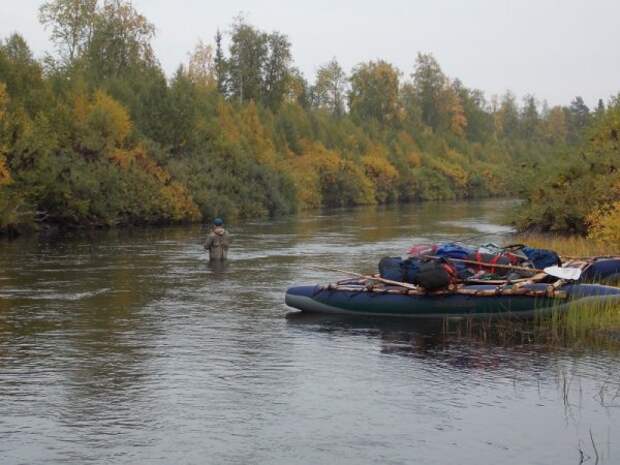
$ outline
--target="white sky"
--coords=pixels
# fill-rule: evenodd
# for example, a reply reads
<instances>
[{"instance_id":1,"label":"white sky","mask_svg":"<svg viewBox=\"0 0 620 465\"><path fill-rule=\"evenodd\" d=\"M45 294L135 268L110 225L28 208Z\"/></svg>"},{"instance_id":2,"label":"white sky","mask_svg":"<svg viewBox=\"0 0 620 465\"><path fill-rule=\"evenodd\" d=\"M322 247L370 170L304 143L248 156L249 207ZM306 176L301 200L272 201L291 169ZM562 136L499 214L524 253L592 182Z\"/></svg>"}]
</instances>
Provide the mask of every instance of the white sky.
<instances>
[{"instance_id":1,"label":"white sky","mask_svg":"<svg viewBox=\"0 0 620 465\"><path fill-rule=\"evenodd\" d=\"M599 97L606 100L620 91L620 0L614 0L451 0L316 0L301 2L278 0L233 0L223 1L189 0L134 0L135 7L156 25L158 33L154 46L159 60L170 76L200 38L211 43L218 27L226 31L236 15L242 11L250 23L262 30L283 32L292 42L294 62L311 81L318 66L335 56L347 72L358 62L382 58L394 64L407 75L411 72L417 51L433 53L446 73L453 78L458 77L467 86L481 89L489 96L511 90L521 97L530 92L552 104L567 104L577 95L583 96L587 105L593 107ZM53 48L37 18L38 0L0 0L0 36L4 37L16 31L24 35L37 57Z\"/></svg>"}]
</instances>

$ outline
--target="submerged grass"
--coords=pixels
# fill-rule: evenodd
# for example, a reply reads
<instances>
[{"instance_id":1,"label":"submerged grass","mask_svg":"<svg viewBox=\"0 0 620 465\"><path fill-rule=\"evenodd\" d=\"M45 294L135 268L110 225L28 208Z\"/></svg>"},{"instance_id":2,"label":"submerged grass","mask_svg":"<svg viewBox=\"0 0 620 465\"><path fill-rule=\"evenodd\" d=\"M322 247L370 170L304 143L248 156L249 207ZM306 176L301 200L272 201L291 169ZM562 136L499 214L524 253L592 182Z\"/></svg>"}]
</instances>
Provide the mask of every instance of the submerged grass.
<instances>
[{"instance_id":1,"label":"submerged grass","mask_svg":"<svg viewBox=\"0 0 620 465\"><path fill-rule=\"evenodd\" d=\"M592 302L575 302L569 305L567 309L553 311L551 315L537 318L534 323L539 333L543 336L547 343L573 346L577 345L592 346L603 346L607 347L616 346L620 349L620 299L608 299Z\"/></svg>"},{"instance_id":2,"label":"submerged grass","mask_svg":"<svg viewBox=\"0 0 620 465\"><path fill-rule=\"evenodd\" d=\"M538 333L549 343L567 345L620 345L620 300L616 298L594 301L579 301L572 303L566 308L554 310L550 316L543 316L536 318L534 323ZM581 258L599 256L620 256L617 244L613 244L589 240L580 236L567 236L532 234L518 236L518 241L536 247L554 250L565 258L577 257ZM617 285L620 283L604 283Z\"/></svg>"},{"instance_id":3,"label":"submerged grass","mask_svg":"<svg viewBox=\"0 0 620 465\"><path fill-rule=\"evenodd\" d=\"M620 351L620 299L613 301L582 303L576 302L566 307L561 307L549 313L528 320L505 318L484 320L476 319L468 319L446 322L443 327L444 336L466 339L503 346L528 345L532 344L554 348L568 348L578 350L609 350Z\"/></svg>"},{"instance_id":4,"label":"submerged grass","mask_svg":"<svg viewBox=\"0 0 620 465\"><path fill-rule=\"evenodd\" d=\"M593 301L579 301L571 303L567 306L559 306L550 313L541 314L530 321L505 319L495 320L470 320L444 325L445 332L453 336L473 338L484 341L502 344L539 344L547 346L562 347L585 350L594 349L620 350L620 299L615 298ZM593 241L580 237L553 236L537 234L529 234L511 238L511 243L524 243L532 247L550 249L567 258L620 255L620 251L617 246Z\"/></svg>"}]
</instances>

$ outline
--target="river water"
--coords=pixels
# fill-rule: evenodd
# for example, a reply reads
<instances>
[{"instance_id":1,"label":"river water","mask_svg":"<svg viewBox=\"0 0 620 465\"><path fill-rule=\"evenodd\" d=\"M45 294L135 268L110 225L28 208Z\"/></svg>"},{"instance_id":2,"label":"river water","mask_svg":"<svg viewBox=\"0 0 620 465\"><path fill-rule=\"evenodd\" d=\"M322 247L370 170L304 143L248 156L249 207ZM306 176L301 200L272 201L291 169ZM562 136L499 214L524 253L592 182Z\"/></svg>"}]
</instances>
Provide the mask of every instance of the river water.
<instances>
[{"instance_id":1,"label":"river water","mask_svg":"<svg viewBox=\"0 0 620 465\"><path fill-rule=\"evenodd\" d=\"M481 201L348 210L229 226L235 240L227 267L210 267L202 247L205 230L194 227L99 232L94 235L41 241L33 237L0 243L0 464L438 464L620 464L620 357L611 353L542 348L533 344L512 346L444 336L421 321L298 316L283 304L283 292L289 285L330 281L340 276L311 269L312 264L370 272L383 255L399 255L414 242L443 240L478 235L477 242L499 240L506 228L497 225L508 201Z\"/></svg>"}]
</instances>

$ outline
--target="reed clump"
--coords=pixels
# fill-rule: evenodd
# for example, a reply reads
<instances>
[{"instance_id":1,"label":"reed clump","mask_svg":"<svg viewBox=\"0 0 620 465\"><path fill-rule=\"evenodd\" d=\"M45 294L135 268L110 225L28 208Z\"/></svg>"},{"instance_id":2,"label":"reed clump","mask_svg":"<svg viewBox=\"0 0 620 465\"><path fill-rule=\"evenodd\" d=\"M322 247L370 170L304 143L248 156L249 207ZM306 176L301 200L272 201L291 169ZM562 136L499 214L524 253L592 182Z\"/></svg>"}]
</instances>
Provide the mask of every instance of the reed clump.
<instances>
[{"instance_id":1,"label":"reed clump","mask_svg":"<svg viewBox=\"0 0 620 465\"><path fill-rule=\"evenodd\" d=\"M593 301L578 301L557 309L549 315L536 318L534 324L537 337L547 343L567 345L620 345L620 299L613 298ZM602 256L620 256L620 251L617 244L589 239L579 236L569 236L534 234L527 234L516 237L517 242L525 243L533 247L549 249L553 250L566 259ZM618 285L619 283L606 282L607 285Z\"/></svg>"},{"instance_id":2,"label":"reed clump","mask_svg":"<svg viewBox=\"0 0 620 465\"><path fill-rule=\"evenodd\" d=\"M491 320L470 320L453 323L444 327L445 333L452 336L471 338L502 345L539 344L544 346L563 347L582 349L611 349L620 350L620 298L611 295L609 299L583 300L559 306L550 312L542 312L531 320L522 320L506 318ZM617 245L594 241L578 236L569 236L534 234L523 234L510 239L510 243L523 243L533 247L554 250L565 259L604 256L620 256L620 251ZM607 286L620 284L605 282Z\"/></svg>"},{"instance_id":3,"label":"reed clump","mask_svg":"<svg viewBox=\"0 0 620 465\"><path fill-rule=\"evenodd\" d=\"M620 349L620 299L615 298L590 302L573 302L565 309L554 310L550 316L537 318L534 323L537 327L537 331L547 343L565 345L601 346L616 346Z\"/></svg>"}]
</instances>

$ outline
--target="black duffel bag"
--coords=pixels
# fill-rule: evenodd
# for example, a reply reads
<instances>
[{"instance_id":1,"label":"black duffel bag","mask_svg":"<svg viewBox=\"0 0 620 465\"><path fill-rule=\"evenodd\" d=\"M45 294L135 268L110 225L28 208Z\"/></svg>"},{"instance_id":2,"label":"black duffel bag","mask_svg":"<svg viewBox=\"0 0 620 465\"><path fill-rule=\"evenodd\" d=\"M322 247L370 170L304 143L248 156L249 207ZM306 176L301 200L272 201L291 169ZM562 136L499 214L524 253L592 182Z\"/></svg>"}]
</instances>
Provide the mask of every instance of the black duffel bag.
<instances>
[{"instance_id":1,"label":"black duffel bag","mask_svg":"<svg viewBox=\"0 0 620 465\"><path fill-rule=\"evenodd\" d=\"M420 286L429 291L433 291L447 288L454 280L455 271L451 269L449 265L444 262L435 260L429 260L419 264L417 272L413 283Z\"/></svg>"}]
</instances>

